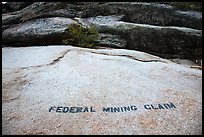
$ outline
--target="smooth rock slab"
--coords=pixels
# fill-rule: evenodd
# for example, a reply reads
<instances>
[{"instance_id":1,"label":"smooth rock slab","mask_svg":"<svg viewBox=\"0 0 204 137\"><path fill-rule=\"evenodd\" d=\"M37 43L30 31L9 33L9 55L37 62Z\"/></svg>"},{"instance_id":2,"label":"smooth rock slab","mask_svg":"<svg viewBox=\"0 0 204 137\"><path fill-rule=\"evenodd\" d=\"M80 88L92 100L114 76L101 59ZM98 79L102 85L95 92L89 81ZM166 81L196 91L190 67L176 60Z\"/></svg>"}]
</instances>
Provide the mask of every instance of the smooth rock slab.
<instances>
[{"instance_id":1,"label":"smooth rock slab","mask_svg":"<svg viewBox=\"0 0 204 137\"><path fill-rule=\"evenodd\" d=\"M202 70L194 69L187 66L183 66L161 58L142 52L119 49L89 49L66 46L52 46L48 47L42 47L2 48L2 134L102 134L198 134L202 135Z\"/></svg>"}]
</instances>

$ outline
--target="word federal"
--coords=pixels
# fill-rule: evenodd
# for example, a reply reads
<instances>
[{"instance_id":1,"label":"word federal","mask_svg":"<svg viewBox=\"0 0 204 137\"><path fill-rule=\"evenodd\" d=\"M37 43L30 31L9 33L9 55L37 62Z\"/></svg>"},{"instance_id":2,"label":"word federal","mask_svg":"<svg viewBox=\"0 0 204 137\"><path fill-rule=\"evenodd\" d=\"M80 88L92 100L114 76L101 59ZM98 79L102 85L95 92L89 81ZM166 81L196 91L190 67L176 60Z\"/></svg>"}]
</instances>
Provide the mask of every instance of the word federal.
<instances>
[{"instance_id":1,"label":"word federal","mask_svg":"<svg viewBox=\"0 0 204 137\"><path fill-rule=\"evenodd\" d=\"M88 108L90 107L83 107L85 108L81 107L56 107L52 106L54 107L50 107L49 112L54 111L60 113L71 113L86 112L95 112L94 108L92 107Z\"/></svg>"}]
</instances>

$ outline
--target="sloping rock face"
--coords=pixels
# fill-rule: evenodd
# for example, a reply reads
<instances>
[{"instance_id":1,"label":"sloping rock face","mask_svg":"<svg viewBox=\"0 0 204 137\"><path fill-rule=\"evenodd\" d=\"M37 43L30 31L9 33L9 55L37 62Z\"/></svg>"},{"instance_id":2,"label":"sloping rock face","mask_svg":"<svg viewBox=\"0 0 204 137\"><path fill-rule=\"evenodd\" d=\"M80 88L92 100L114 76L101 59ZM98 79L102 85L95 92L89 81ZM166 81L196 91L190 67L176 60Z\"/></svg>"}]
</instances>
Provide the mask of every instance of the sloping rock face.
<instances>
[{"instance_id":1,"label":"sloping rock face","mask_svg":"<svg viewBox=\"0 0 204 137\"><path fill-rule=\"evenodd\" d=\"M88 49L69 46L53 46L46 47L37 47L2 48L2 134L67 134L88 134L92 135L97 134L108 134L153 135L169 134L176 135L202 135L202 71L198 69L194 69L189 66L183 66L162 58L138 51L119 49Z\"/></svg>"},{"instance_id":2,"label":"sloping rock face","mask_svg":"<svg viewBox=\"0 0 204 137\"><path fill-rule=\"evenodd\" d=\"M42 36L33 34L29 31L29 35L19 35L18 28L31 23L36 23L36 19L40 22L43 18L45 20L44 27L51 29L56 29L48 26L53 23L47 23L47 18L54 18L56 17L73 19L78 20L82 20L85 26L91 24L99 27L100 36L95 45L101 45L109 47L123 48L144 51L161 57L170 58L195 59L202 59L202 13L195 11L183 11L167 4L136 2L90 2L86 3L82 2L36 2L20 10L13 12L2 14L2 28L3 44L11 46L19 46L19 42L23 44L25 38L25 45L36 45L62 44L61 35L57 38L55 34L50 33L50 42L48 37L44 38L44 35ZM63 23L60 29L64 29L64 23ZM117 19L113 18L112 16L118 16ZM55 30L49 32L55 33ZM29 40L29 44L28 43L27 36ZM32 37L35 35L35 38Z\"/></svg>"},{"instance_id":3,"label":"sloping rock face","mask_svg":"<svg viewBox=\"0 0 204 137\"><path fill-rule=\"evenodd\" d=\"M9 28L4 31L3 34L2 40L3 40L5 44L9 44L12 45L12 44L21 46L24 45L24 46L29 45L37 44L42 45L51 44L56 43L54 44L59 44L60 40L62 42L63 37L64 39L64 30L71 24L76 24L78 23L73 20L68 18L58 17L55 17L51 18L47 18L37 19L25 22L26 23L22 23Z\"/></svg>"},{"instance_id":4,"label":"sloping rock face","mask_svg":"<svg viewBox=\"0 0 204 137\"><path fill-rule=\"evenodd\" d=\"M185 11L180 11L169 5L152 3L132 2L108 2L110 3L101 4L97 6L94 6L90 8L86 11L82 13L82 17L92 17L102 15L104 16L116 14L125 15L122 19L122 21L130 22L135 23L146 24L162 26L174 26L187 27L197 29L202 29L202 13L194 11L195 12Z\"/></svg>"},{"instance_id":5,"label":"sloping rock face","mask_svg":"<svg viewBox=\"0 0 204 137\"><path fill-rule=\"evenodd\" d=\"M168 27L140 24L124 22L119 20L123 17L121 16L111 15L113 16L102 16L92 17L84 19L78 19L80 23L90 26L94 26L98 28L100 32L104 33L108 33L116 35L120 35L121 37L127 41L127 43L126 48L130 49L139 50L155 54L165 58L165 57L170 58L174 57L187 58L189 59L194 58L202 58L202 54L201 50L199 51L202 47L202 31L200 30L193 29L182 27Z\"/></svg>"}]
</instances>

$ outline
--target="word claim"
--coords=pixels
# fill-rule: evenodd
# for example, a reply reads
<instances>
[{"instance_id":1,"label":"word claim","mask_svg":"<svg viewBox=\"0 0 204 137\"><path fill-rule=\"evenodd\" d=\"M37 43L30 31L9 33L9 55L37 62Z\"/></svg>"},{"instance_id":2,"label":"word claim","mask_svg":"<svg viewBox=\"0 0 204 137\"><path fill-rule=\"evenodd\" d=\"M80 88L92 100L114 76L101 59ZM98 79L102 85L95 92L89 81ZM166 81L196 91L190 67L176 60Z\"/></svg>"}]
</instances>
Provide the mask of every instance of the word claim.
<instances>
[{"instance_id":1,"label":"word claim","mask_svg":"<svg viewBox=\"0 0 204 137\"><path fill-rule=\"evenodd\" d=\"M89 112L96 112L94 108L95 107L58 107L52 106L49 108L49 112L64 113L72 113ZM129 105L131 106L119 107L103 107L102 110L104 112L122 112L135 111L139 109L134 105ZM146 104L144 105L144 109L150 110L157 109L172 109L177 107L172 103L170 102L168 103L163 103L155 105L151 104Z\"/></svg>"}]
</instances>

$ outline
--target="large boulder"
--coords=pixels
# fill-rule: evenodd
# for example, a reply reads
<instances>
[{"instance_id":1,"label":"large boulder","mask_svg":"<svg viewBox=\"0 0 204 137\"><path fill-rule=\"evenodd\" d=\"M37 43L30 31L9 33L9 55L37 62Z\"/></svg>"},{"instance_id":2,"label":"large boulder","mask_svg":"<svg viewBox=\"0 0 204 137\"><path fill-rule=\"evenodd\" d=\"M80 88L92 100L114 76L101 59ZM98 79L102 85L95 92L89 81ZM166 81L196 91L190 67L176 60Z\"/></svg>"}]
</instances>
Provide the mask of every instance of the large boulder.
<instances>
[{"instance_id":1,"label":"large boulder","mask_svg":"<svg viewBox=\"0 0 204 137\"><path fill-rule=\"evenodd\" d=\"M178 10L169 5L163 4L152 3L134 2L109 2L105 3L95 2L91 2L84 4L85 3L53 2L37 2L32 4L18 12L13 16L6 20L2 19L2 24L12 23L12 21L19 22L28 20L36 18L50 17L54 17L58 16L63 17L78 17L82 18L93 17L101 15L105 16L110 15L116 14L121 15L125 16L120 20L136 23L164 26L176 26L187 27L197 29L202 29L202 13L195 11L184 11Z\"/></svg>"},{"instance_id":2,"label":"large boulder","mask_svg":"<svg viewBox=\"0 0 204 137\"><path fill-rule=\"evenodd\" d=\"M111 15L113 16L101 16L86 18L76 18L78 21L87 26L93 26L98 28L99 32L104 33L109 33L114 35L118 35L126 41L128 42L126 48L131 49L143 51L161 56L167 58L173 58L177 57L182 58L202 58L202 31L200 30L193 29L182 27L173 27L157 26L144 24L140 24L125 22L120 20L124 16Z\"/></svg>"},{"instance_id":3,"label":"large boulder","mask_svg":"<svg viewBox=\"0 0 204 137\"><path fill-rule=\"evenodd\" d=\"M2 39L5 45L6 44L11 46L14 45L24 46L29 45L34 45L36 44L41 45L58 44L62 44L62 40L64 37L64 30L71 24L78 23L73 20L68 18L59 17L55 17L51 18L47 18L37 19L18 24L8 28L2 32Z\"/></svg>"},{"instance_id":4,"label":"large boulder","mask_svg":"<svg viewBox=\"0 0 204 137\"><path fill-rule=\"evenodd\" d=\"M2 135L24 135L59 134L64 135L73 134L92 135L96 134L135 135L202 135L202 70L180 65L164 59L145 53L131 50L117 49L92 49L80 48L69 46L59 46L37 47L2 48Z\"/></svg>"},{"instance_id":5,"label":"large boulder","mask_svg":"<svg viewBox=\"0 0 204 137\"><path fill-rule=\"evenodd\" d=\"M124 15L124 17L120 20L128 22L146 24L162 26L172 26L187 27L197 29L202 29L202 14L201 12L193 11L184 11L178 10L175 8L167 4L148 3L140 2L107 2L109 3L99 4L100 5L90 7L83 11L81 15L82 18L93 17L101 15L104 16L116 14L120 15Z\"/></svg>"},{"instance_id":6,"label":"large boulder","mask_svg":"<svg viewBox=\"0 0 204 137\"><path fill-rule=\"evenodd\" d=\"M53 17L65 17L69 18L71 17L75 17L75 11L69 8L66 8L66 4L62 2L36 2L19 11L8 13L2 15L2 25L15 24L21 23L24 22L35 19Z\"/></svg>"}]
</instances>

